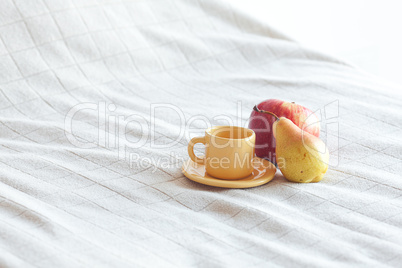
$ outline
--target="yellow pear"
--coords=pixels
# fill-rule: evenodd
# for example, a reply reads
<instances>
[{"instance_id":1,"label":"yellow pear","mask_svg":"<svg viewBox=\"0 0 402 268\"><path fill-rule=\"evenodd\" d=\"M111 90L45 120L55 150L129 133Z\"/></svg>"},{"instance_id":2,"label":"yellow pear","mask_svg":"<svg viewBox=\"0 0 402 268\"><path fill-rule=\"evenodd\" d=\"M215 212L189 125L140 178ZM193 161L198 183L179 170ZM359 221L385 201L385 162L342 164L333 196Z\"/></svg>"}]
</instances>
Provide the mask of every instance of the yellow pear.
<instances>
[{"instance_id":1,"label":"yellow pear","mask_svg":"<svg viewBox=\"0 0 402 268\"><path fill-rule=\"evenodd\" d=\"M322 179L328 168L329 154L327 147L321 139L305 131L303 131L290 120L284 117L280 117L273 125L273 133L276 140L276 158L278 166L285 178L290 181L307 183L310 182L318 182Z\"/></svg>"}]
</instances>

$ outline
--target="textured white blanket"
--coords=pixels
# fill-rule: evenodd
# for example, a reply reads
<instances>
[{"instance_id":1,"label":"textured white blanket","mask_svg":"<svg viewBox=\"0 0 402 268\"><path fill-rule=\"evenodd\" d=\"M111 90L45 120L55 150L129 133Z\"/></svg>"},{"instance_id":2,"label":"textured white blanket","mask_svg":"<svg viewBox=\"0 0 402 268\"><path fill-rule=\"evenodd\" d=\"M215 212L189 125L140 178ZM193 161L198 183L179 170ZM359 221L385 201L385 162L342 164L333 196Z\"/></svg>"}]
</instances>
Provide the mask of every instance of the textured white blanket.
<instances>
[{"instance_id":1,"label":"textured white blanket","mask_svg":"<svg viewBox=\"0 0 402 268\"><path fill-rule=\"evenodd\" d=\"M226 4L213 0L86 1L46 0L1 0L0 8L0 267L178 267L189 266L212 267L260 267L275 266L338 267L342 265L371 267L402 266L402 117L402 95L399 91L343 62L309 50ZM187 138L201 133L208 123L245 125L253 106L268 97L297 102L315 110L322 120L322 137L331 149L331 166L325 178L318 184L297 184L288 182L278 173L273 181L260 187L238 190L209 187L190 181L181 174L180 163L187 158Z\"/></svg>"}]
</instances>

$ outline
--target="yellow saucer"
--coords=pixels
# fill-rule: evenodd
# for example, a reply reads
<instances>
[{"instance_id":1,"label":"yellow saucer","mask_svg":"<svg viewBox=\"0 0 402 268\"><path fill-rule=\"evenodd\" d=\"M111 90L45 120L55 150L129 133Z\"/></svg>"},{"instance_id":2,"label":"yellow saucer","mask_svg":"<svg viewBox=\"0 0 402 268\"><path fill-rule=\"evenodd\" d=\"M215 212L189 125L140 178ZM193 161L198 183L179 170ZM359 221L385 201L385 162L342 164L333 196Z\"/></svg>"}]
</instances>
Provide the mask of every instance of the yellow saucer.
<instances>
[{"instance_id":1,"label":"yellow saucer","mask_svg":"<svg viewBox=\"0 0 402 268\"><path fill-rule=\"evenodd\" d=\"M219 187L228 188L249 188L259 186L267 183L272 180L276 172L276 167L272 163L267 160L258 157L254 157L253 162L254 170L250 176L240 179L233 180L223 179L218 179L213 177L206 173L204 165L195 163L190 159L183 163L182 170L183 174L189 179L202 184Z\"/></svg>"}]
</instances>

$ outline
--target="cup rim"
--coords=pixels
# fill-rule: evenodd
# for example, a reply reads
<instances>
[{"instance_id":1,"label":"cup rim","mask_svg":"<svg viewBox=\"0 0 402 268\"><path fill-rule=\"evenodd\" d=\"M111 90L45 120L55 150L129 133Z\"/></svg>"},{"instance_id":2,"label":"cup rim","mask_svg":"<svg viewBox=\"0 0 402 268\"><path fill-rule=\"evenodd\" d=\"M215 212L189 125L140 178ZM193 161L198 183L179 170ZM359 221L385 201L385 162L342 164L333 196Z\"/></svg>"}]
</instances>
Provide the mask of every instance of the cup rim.
<instances>
[{"instance_id":1,"label":"cup rim","mask_svg":"<svg viewBox=\"0 0 402 268\"><path fill-rule=\"evenodd\" d=\"M214 126L209 128L205 130L206 135L212 136L217 139L226 140L250 140L254 135L255 137L255 132L251 129L243 127L226 125L221 125L219 126ZM217 136L212 133L212 131L217 129L221 129L221 128L240 129L245 130L247 131L249 135L247 137L241 138L226 138Z\"/></svg>"}]
</instances>

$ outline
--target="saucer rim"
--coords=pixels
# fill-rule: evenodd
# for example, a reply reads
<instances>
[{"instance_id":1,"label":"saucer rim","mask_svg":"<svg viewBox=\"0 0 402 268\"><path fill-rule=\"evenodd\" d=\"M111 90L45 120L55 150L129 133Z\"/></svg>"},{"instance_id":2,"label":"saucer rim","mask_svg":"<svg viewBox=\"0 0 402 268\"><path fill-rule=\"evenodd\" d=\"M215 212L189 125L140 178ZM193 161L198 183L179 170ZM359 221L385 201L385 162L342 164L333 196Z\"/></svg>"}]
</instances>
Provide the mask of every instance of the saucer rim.
<instances>
[{"instance_id":1,"label":"saucer rim","mask_svg":"<svg viewBox=\"0 0 402 268\"><path fill-rule=\"evenodd\" d=\"M244 178L238 179L219 179L212 176L208 174L209 178L204 177L206 176L194 175L190 174L187 172L185 167L187 167L196 163L189 158L185 161L184 161L181 169L184 176L190 180L202 184L222 188L231 188L236 189L257 187L265 184L271 181L275 176L277 169L273 163L266 159L261 158L256 156L260 161L266 161L270 163L269 168L265 169L263 175L259 178L255 180L245 180L250 177L254 175L250 175ZM206 166L202 164L198 164L196 165ZM268 174L267 172L268 170L272 171Z\"/></svg>"}]
</instances>

